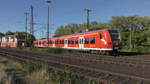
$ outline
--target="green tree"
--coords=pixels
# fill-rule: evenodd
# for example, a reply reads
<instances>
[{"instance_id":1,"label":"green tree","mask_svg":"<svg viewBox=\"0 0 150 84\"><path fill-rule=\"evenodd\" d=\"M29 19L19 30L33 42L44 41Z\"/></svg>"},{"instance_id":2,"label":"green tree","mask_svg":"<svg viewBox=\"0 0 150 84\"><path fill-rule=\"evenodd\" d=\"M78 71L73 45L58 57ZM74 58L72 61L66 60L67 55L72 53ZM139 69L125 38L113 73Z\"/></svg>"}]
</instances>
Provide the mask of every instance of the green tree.
<instances>
[{"instance_id":1,"label":"green tree","mask_svg":"<svg viewBox=\"0 0 150 84\"><path fill-rule=\"evenodd\" d=\"M114 16L116 17L112 17L112 19L109 23L109 24L111 27L116 29L120 31L122 42L122 44L123 48L127 50L128 49L132 50L133 47L133 49L135 48L136 50L136 47L141 46L145 43L147 42L147 33L144 33L149 29L150 25L150 18L148 17L132 16ZM131 46L130 47L130 42L133 45ZM129 38L133 37L132 38L132 39Z\"/></svg>"},{"instance_id":2,"label":"green tree","mask_svg":"<svg viewBox=\"0 0 150 84\"><path fill-rule=\"evenodd\" d=\"M4 34L0 32L0 38L4 36Z\"/></svg>"},{"instance_id":3,"label":"green tree","mask_svg":"<svg viewBox=\"0 0 150 84\"><path fill-rule=\"evenodd\" d=\"M14 33L9 30L4 34L7 35L14 35Z\"/></svg>"}]
</instances>

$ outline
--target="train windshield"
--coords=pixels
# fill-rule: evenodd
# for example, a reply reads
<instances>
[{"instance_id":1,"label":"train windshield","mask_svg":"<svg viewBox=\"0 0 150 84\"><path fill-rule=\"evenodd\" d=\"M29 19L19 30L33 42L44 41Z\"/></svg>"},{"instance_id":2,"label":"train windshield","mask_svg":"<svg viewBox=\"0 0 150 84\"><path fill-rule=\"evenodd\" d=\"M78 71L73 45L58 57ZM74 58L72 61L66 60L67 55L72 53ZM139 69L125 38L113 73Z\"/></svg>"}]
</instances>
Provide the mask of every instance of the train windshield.
<instances>
[{"instance_id":1,"label":"train windshield","mask_svg":"<svg viewBox=\"0 0 150 84\"><path fill-rule=\"evenodd\" d=\"M119 32L116 30L109 30L111 37L112 41L115 42L119 42L120 40Z\"/></svg>"}]
</instances>

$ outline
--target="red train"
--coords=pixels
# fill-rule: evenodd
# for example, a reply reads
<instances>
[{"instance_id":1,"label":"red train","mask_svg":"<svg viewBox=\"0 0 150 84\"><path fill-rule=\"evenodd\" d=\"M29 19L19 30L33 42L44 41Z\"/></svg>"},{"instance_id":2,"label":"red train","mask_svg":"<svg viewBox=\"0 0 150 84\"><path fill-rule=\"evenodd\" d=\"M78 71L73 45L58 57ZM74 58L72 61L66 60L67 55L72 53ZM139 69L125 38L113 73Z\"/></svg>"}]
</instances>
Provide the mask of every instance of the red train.
<instances>
[{"instance_id":1,"label":"red train","mask_svg":"<svg viewBox=\"0 0 150 84\"><path fill-rule=\"evenodd\" d=\"M0 39L0 47L24 47L25 40L25 36L24 35L16 34L14 35L8 35L1 38Z\"/></svg>"},{"instance_id":2,"label":"red train","mask_svg":"<svg viewBox=\"0 0 150 84\"><path fill-rule=\"evenodd\" d=\"M57 47L67 49L83 50L92 51L118 51L118 49L119 49L121 45L120 45L121 43L120 36L118 31L113 29L102 29L98 30L90 31L87 32L74 34L57 37L55 37L48 39L38 40L34 41L34 46L37 47L52 47L56 48Z\"/></svg>"}]
</instances>

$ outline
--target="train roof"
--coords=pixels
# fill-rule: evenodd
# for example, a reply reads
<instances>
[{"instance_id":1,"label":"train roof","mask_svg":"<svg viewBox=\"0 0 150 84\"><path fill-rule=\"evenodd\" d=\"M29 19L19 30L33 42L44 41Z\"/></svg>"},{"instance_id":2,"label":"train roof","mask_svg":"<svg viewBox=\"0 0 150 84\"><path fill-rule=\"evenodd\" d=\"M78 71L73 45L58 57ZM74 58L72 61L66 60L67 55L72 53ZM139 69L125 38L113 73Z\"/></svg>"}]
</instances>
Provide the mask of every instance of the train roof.
<instances>
[{"instance_id":1,"label":"train roof","mask_svg":"<svg viewBox=\"0 0 150 84\"><path fill-rule=\"evenodd\" d=\"M92 33L101 31L110 30L115 30L111 28L100 28L102 29L92 30L80 33L78 33L67 35L56 37L48 38L51 39L59 39L57 38L61 39L62 38L63 39L65 37L69 37L74 36L83 35L85 33ZM45 39L41 39L42 41L47 40L46 37ZM38 41L40 40L35 40Z\"/></svg>"},{"instance_id":2,"label":"train roof","mask_svg":"<svg viewBox=\"0 0 150 84\"><path fill-rule=\"evenodd\" d=\"M78 33L67 35L62 36L58 37L53 37L53 39L58 38L68 37L74 35L82 35L84 33L92 33L101 31L108 30L113 30L109 28L103 28L98 30L93 30L80 33Z\"/></svg>"}]
</instances>

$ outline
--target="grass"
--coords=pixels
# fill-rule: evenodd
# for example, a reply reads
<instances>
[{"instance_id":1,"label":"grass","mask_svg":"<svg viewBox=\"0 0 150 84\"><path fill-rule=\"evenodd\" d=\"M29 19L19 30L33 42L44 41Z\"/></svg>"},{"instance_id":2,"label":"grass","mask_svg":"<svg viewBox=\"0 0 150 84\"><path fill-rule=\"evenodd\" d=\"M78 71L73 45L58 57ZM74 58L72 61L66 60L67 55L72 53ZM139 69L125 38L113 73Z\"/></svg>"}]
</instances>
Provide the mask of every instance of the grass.
<instances>
[{"instance_id":1,"label":"grass","mask_svg":"<svg viewBox=\"0 0 150 84\"><path fill-rule=\"evenodd\" d=\"M71 73L61 72L63 71L58 71L48 67L46 64L38 62L35 62L31 63L23 65L24 67L22 69L24 73L26 76L37 84L96 84L96 81L87 79L85 77L76 75Z\"/></svg>"},{"instance_id":2,"label":"grass","mask_svg":"<svg viewBox=\"0 0 150 84\"><path fill-rule=\"evenodd\" d=\"M4 70L4 66L0 64L0 84L10 84L9 81L10 83L10 79L8 79L8 77Z\"/></svg>"}]
</instances>

